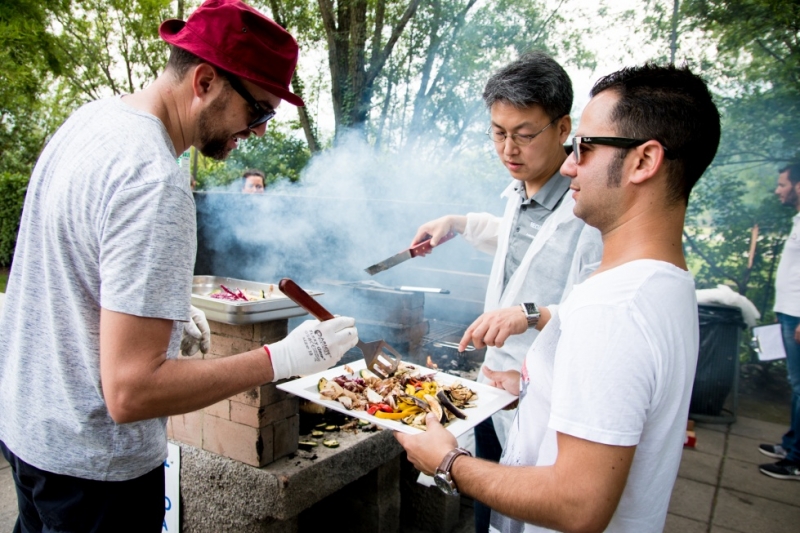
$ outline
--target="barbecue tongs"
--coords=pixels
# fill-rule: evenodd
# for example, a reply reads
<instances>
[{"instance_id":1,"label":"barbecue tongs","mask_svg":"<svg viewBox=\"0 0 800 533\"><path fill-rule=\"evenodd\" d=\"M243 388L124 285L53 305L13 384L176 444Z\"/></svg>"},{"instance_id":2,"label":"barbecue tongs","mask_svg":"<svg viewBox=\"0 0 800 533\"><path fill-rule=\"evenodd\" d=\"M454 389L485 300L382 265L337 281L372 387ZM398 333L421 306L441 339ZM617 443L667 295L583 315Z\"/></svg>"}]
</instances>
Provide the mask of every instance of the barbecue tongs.
<instances>
[{"instance_id":1,"label":"barbecue tongs","mask_svg":"<svg viewBox=\"0 0 800 533\"><path fill-rule=\"evenodd\" d=\"M366 366L371 372L384 379L394 374L398 368L402 356L383 340L364 342L359 339L357 346L361 351L366 362ZM324 322L335 317L290 278L284 278L278 284L281 292L317 319Z\"/></svg>"}]
</instances>

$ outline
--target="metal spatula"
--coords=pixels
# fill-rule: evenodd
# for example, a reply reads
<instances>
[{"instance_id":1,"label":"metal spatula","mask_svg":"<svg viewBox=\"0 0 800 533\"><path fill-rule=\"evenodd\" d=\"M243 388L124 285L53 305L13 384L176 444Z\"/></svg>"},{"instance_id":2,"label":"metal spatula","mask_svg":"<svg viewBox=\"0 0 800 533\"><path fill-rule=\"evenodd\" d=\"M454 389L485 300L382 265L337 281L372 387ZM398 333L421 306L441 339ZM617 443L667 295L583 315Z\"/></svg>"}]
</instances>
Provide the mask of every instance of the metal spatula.
<instances>
[{"instance_id":1,"label":"metal spatula","mask_svg":"<svg viewBox=\"0 0 800 533\"><path fill-rule=\"evenodd\" d=\"M392 375L397 369L401 358L400 354L383 340L364 342L359 339L357 346L361 351L365 359L367 368L372 372L382 378L386 378ZM290 278L284 278L278 284L281 292L317 319L324 322L335 317Z\"/></svg>"}]
</instances>

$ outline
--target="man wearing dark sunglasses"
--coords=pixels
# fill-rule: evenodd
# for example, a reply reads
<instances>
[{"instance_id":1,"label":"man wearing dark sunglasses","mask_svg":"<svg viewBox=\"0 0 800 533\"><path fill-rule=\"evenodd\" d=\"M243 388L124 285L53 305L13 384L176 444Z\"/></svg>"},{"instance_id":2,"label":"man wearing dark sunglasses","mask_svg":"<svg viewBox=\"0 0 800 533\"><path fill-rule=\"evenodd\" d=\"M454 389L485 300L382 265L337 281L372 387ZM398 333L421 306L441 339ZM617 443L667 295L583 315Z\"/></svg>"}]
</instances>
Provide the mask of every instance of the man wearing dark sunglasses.
<instances>
[{"instance_id":1,"label":"man wearing dark sunglasses","mask_svg":"<svg viewBox=\"0 0 800 533\"><path fill-rule=\"evenodd\" d=\"M166 20L158 31L172 47L166 70L149 86L134 94L92 102L78 109L57 131L44 149L31 177L0 326L0 450L11 465L16 485L19 516L15 531L112 531L161 532L164 513L164 461L167 455L166 416L195 411L265 383L329 368L358 340L352 317L305 321L282 340L224 358L177 359L184 324L193 320L201 351L209 350L205 317L189 311L196 246L195 206L188 181L175 159L192 145L208 156L223 160L244 138L263 134L280 101L304 105L288 88L299 56L296 41L279 25L239 0L207 0L186 20Z\"/></svg>"},{"instance_id":2,"label":"man wearing dark sunglasses","mask_svg":"<svg viewBox=\"0 0 800 533\"><path fill-rule=\"evenodd\" d=\"M495 255L486 291L484 311L466 331L461 342L462 351L470 341L478 348L488 346L484 364L493 369L519 370L529 347L538 333L534 326L538 314L536 307L559 303L575 283L582 281L600 262L602 243L599 233L574 216L568 178L558 171L567 156L564 147L572 126L570 115L573 97L571 80L562 67L547 54L537 51L526 54L495 72L487 82L483 96L490 115L490 125L485 134L512 179L501 195L508 200L502 218L486 212L442 217L420 226L414 239L415 244L430 235L433 246L449 231L461 232L466 240L477 249ZM476 456L498 462L514 415L513 410L499 412L475 428ZM490 510L477 501L475 508L475 533L488 531ZM482 373L478 379L488 381Z\"/></svg>"},{"instance_id":3,"label":"man wearing dark sunglasses","mask_svg":"<svg viewBox=\"0 0 800 533\"><path fill-rule=\"evenodd\" d=\"M573 289L562 304L540 309L539 335L529 350L521 373L485 370L497 386L519 395L519 406L500 465L473 458L457 448L454 438L429 415L425 435L396 435L412 462L424 472L434 472L451 487L492 507L492 532L603 531L614 533L655 533L663 531L670 497L680 463L699 344L699 328L694 283L683 256L682 231L690 191L715 156L720 137L720 117L705 83L686 68L649 65L617 71L597 82L581 118L573 150L560 169L569 179L575 214L603 234L603 258L597 271Z\"/></svg>"}]
</instances>

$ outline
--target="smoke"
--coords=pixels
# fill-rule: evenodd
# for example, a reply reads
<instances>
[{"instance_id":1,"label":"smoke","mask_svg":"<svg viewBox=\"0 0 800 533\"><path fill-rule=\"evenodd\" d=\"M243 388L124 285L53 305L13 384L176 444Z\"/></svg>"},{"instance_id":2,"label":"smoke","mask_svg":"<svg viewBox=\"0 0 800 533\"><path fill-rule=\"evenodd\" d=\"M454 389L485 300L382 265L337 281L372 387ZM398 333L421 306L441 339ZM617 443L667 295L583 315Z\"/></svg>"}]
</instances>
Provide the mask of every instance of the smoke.
<instances>
[{"instance_id":1,"label":"smoke","mask_svg":"<svg viewBox=\"0 0 800 533\"><path fill-rule=\"evenodd\" d=\"M304 170L299 184L284 182L270 186L263 195L246 195L228 192L197 193L199 241L196 274L224 276L263 282L275 282L283 277L290 277L304 285L320 280L360 281L369 280L388 285L433 286L430 271L464 271L487 274L491 263L491 256L476 252L459 238L442 245L426 258L416 258L373 277L365 273L365 268L408 247L418 227L425 222L447 214L465 214L472 211L486 211L501 214L503 203L498 196L510 179L489 146L450 157L450 152L435 148L395 154L378 153L357 135L349 135L333 148L315 156ZM418 142L417 146L437 146L432 143Z\"/></svg>"}]
</instances>

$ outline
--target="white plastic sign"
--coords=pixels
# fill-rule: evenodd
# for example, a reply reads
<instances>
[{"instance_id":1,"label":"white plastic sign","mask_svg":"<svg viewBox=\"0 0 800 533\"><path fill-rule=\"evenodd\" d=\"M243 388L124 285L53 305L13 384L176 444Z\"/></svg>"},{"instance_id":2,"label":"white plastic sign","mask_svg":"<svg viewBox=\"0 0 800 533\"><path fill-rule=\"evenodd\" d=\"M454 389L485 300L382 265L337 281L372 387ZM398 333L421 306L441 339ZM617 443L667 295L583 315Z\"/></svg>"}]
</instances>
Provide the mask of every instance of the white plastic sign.
<instances>
[{"instance_id":1,"label":"white plastic sign","mask_svg":"<svg viewBox=\"0 0 800 533\"><path fill-rule=\"evenodd\" d=\"M180 447L172 443L168 443L168 457L164 463L165 469L165 515L162 529L162 533L166 532L173 533L179 533L180 527L179 495L180 463Z\"/></svg>"}]
</instances>

